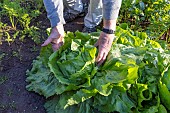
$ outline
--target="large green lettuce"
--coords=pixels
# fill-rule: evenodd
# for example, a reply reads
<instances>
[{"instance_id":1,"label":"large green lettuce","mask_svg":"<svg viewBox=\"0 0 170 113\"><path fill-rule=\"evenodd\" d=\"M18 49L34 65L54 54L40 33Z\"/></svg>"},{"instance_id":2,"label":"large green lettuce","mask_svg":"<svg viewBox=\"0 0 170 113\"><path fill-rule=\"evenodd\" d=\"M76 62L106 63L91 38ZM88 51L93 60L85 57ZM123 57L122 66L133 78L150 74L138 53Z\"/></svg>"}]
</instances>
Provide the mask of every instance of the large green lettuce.
<instances>
[{"instance_id":1,"label":"large green lettuce","mask_svg":"<svg viewBox=\"0 0 170 113\"><path fill-rule=\"evenodd\" d=\"M50 45L42 48L39 56L33 62L33 66L31 70L27 71L27 81L30 84L26 88L30 91L34 91L48 98L45 107L48 113L89 113L112 112L116 111L122 113L164 113L168 112L170 103L169 96L170 84L170 52L164 41L155 41L148 39L146 33L140 32L134 32L128 29L123 29L118 26L116 33L117 38L113 44L105 62L102 66L98 67L95 64L95 60L97 53L97 48L93 46L99 36L99 32L88 34L78 32L72 33L67 33L64 44L58 51L53 53Z\"/></svg>"}]
</instances>

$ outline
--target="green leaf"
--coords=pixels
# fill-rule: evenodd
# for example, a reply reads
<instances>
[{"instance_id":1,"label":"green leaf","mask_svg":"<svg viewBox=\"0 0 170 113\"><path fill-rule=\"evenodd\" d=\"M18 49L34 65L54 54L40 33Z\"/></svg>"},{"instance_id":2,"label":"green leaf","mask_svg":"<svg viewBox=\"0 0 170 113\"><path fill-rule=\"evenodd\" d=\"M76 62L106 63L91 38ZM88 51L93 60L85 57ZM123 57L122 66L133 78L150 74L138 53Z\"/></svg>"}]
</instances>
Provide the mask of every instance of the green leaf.
<instances>
[{"instance_id":1,"label":"green leaf","mask_svg":"<svg viewBox=\"0 0 170 113\"><path fill-rule=\"evenodd\" d=\"M30 83L30 84L26 86L27 90L32 91L34 91L40 94L40 95L44 95L46 98L51 96L55 94L60 94L67 89L66 88L66 87L60 83L59 82L52 73L51 73L49 68L47 64L49 56L50 56L51 52L50 53L51 49L50 46L46 46L41 49L40 56L36 58L38 59L33 61L33 66L31 70L29 71L27 70L27 77L26 81ZM56 87L60 87L60 89L58 88ZM50 54L47 54L48 53Z\"/></svg>"},{"instance_id":2,"label":"green leaf","mask_svg":"<svg viewBox=\"0 0 170 113\"><path fill-rule=\"evenodd\" d=\"M125 30L129 29L128 28L128 24L126 23L122 23L118 26Z\"/></svg>"},{"instance_id":3,"label":"green leaf","mask_svg":"<svg viewBox=\"0 0 170 113\"><path fill-rule=\"evenodd\" d=\"M67 107L75 104L79 104L80 102L84 102L85 101L93 96L95 96L97 94L97 90L96 89L90 90L84 89L80 89L82 90L77 91L72 97L68 99L67 103L64 108L68 108Z\"/></svg>"},{"instance_id":4,"label":"green leaf","mask_svg":"<svg viewBox=\"0 0 170 113\"><path fill-rule=\"evenodd\" d=\"M134 107L135 107L135 105L130 99L127 95L125 90L121 87L117 86L114 86L110 95L109 96L105 96L99 95L99 94L94 97L94 104L93 104L95 108L102 112L110 112L117 111L121 113L124 113L131 112L131 108Z\"/></svg>"},{"instance_id":5,"label":"green leaf","mask_svg":"<svg viewBox=\"0 0 170 113\"><path fill-rule=\"evenodd\" d=\"M170 110L170 100L169 96L170 98L170 93L168 89L165 84L164 84L160 81L158 85L159 93L160 94L160 98L164 106L169 110Z\"/></svg>"},{"instance_id":6,"label":"green leaf","mask_svg":"<svg viewBox=\"0 0 170 113\"><path fill-rule=\"evenodd\" d=\"M62 57L60 59L60 55L59 52L56 52L51 55L49 59L49 66L51 70L59 81L63 84L67 84L67 85L71 84L79 86L81 84L85 84L89 81L89 77L91 77L91 72L96 69L94 67L95 58L96 48L93 46L87 45L89 46L84 46L79 49L79 51L70 51L68 48L67 50L71 52L66 53L68 52L65 49L62 53L61 51L61 55L63 54L65 57L66 58ZM62 49L61 47L60 51Z\"/></svg>"},{"instance_id":7,"label":"green leaf","mask_svg":"<svg viewBox=\"0 0 170 113\"><path fill-rule=\"evenodd\" d=\"M170 67L168 67L168 70L164 72L163 76L161 81L162 81L163 84L165 84L169 91L170 89Z\"/></svg>"},{"instance_id":8,"label":"green leaf","mask_svg":"<svg viewBox=\"0 0 170 113\"><path fill-rule=\"evenodd\" d=\"M160 105L158 111L158 113L167 113L167 112L166 108L162 105Z\"/></svg>"},{"instance_id":9,"label":"green leaf","mask_svg":"<svg viewBox=\"0 0 170 113\"><path fill-rule=\"evenodd\" d=\"M60 96L56 95L48 100L45 104L45 108L47 112L48 113L97 113L95 112L96 110L92 108L91 107L91 102L92 104L91 100L87 100L82 103L78 104L78 106L74 105L68 107L64 109L63 105L64 105L66 101L70 96L71 92L70 95L68 92L67 94L65 93L61 95Z\"/></svg>"},{"instance_id":10,"label":"green leaf","mask_svg":"<svg viewBox=\"0 0 170 113\"><path fill-rule=\"evenodd\" d=\"M150 107L150 108L143 111L142 113L157 113L158 111L158 107L157 106L154 106Z\"/></svg>"},{"instance_id":11,"label":"green leaf","mask_svg":"<svg viewBox=\"0 0 170 113\"><path fill-rule=\"evenodd\" d=\"M117 41L117 43L124 44L124 45L128 45L132 46L137 47L141 45L142 45L146 44L144 43L145 41L140 39L139 37L135 36L132 35L128 30L124 30L119 27L117 27L117 29L116 36L119 37Z\"/></svg>"}]
</instances>

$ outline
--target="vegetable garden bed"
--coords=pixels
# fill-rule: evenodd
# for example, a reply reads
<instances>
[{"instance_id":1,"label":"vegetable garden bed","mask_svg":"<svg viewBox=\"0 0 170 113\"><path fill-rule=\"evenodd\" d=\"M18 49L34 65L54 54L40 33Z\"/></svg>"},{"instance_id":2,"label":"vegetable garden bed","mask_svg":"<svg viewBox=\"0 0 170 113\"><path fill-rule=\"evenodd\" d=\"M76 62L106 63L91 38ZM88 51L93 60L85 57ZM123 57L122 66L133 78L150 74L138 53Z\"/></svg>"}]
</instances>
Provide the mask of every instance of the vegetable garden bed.
<instances>
[{"instance_id":1,"label":"vegetable garden bed","mask_svg":"<svg viewBox=\"0 0 170 113\"><path fill-rule=\"evenodd\" d=\"M27 72L27 82L31 83L26 87L30 91L34 91L46 97L49 100L45 103L45 107L48 113L85 113L108 112L112 112L116 111L122 113L129 113L133 112L138 113L164 113L169 112L170 105L169 101L170 93L169 81L170 71L170 52L165 41L156 41L150 40L144 32L135 32L128 29L122 29L121 27L117 27L116 35L117 39L113 44L106 61L102 66L98 67L95 65L95 61L97 50L93 45L99 37L99 33L85 34L78 32L74 33L68 33L65 39L65 43L58 51L53 53L51 47L49 46L42 48L39 56L33 62L33 66L31 70ZM122 24L121 26L126 26L126 24Z\"/></svg>"}]
</instances>

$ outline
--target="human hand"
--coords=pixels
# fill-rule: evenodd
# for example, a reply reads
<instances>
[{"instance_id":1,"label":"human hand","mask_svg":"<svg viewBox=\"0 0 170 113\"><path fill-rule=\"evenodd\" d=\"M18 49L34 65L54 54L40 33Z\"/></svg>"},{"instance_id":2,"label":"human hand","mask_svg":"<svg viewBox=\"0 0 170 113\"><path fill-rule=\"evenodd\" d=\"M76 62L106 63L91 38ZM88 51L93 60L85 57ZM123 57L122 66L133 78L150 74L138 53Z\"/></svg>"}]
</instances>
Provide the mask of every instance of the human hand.
<instances>
[{"instance_id":1,"label":"human hand","mask_svg":"<svg viewBox=\"0 0 170 113\"><path fill-rule=\"evenodd\" d=\"M103 32L102 31L98 40L95 45L97 48L98 46L98 52L99 50L98 55L96 59L97 65L100 66L105 60L111 48L113 40L114 40L115 35L113 34L107 34Z\"/></svg>"},{"instance_id":2,"label":"human hand","mask_svg":"<svg viewBox=\"0 0 170 113\"><path fill-rule=\"evenodd\" d=\"M40 46L46 46L51 43L52 45L52 47L53 51L57 51L63 44L64 34L64 30L63 25L59 25L53 28L52 29L51 33L47 40L45 40L45 42Z\"/></svg>"}]
</instances>

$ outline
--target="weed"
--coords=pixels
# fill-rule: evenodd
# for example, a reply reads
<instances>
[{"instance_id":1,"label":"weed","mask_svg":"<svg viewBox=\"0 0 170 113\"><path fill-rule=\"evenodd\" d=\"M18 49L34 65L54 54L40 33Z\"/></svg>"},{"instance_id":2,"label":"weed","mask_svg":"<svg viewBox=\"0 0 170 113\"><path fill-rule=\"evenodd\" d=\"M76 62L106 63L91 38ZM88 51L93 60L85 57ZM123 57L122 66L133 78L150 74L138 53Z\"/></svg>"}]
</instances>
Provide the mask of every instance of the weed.
<instances>
[{"instance_id":1,"label":"weed","mask_svg":"<svg viewBox=\"0 0 170 113\"><path fill-rule=\"evenodd\" d=\"M4 83L8 80L8 77L6 76L0 76L0 85Z\"/></svg>"},{"instance_id":2,"label":"weed","mask_svg":"<svg viewBox=\"0 0 170 113\"><path fill-rule=\"evenodd\" d=\"M39 50L35 45L31 47L30 50L31 52L35 52Z\"/></svg>"},{"instance_id":3,"label":"weed","mask_svg":"<svg viewBox=\"0 0 170 113\"><path fill-rule=\"evenodd\" d=\"M16 111L16 105L15 101L13 101L7 105L12 109L15 109Z\"/></svg>"},{"instance_id":4,"label":"weed","mask_svg":"<svg viewBox=\"0 0 170 113\"><path fill-rule=\"evenodd\" d=\"M12 90L10 89L7 90L7 95L10 96L13 94Z\"/></svg>"},{"instance_id":5,"label":"weed","mask_svg":"<svg viewBox=\"0 0 170 113\"><path fill-rule=\"evenodd\" d=\"M36 105L33 110L34 111L36 111L38 108Z\"/></svg>"},{"instance_id":6,"label":"weed","mask_svg":"<svg viewBox=\"0 0 170 113\"><path fill-rule=\"evenodd\" d=\"M0 62L2 60L5 55L5 53L1 53L0 56Z\"/></svg>"},{"instance_id":7,"label":"weed","mask_svg":"<svg viewBox=\"0 0 170 113\"><path fill-rule=\"evenodd\" d=\"M8 108L8 106L4 104L0 103L0 110L4 110Z\"/></svg>"},{"instance_id":8,"label":"weed","mask_svg":"<svg viewBox=\"0 0 170 113\"><path fill-rule=\"evenodd\" d=\"M12 56L17 57L19 57L20 56L18 51L12 51Z\"/></svg>"},{"instance_id":9,"label":"weed","mask_svg":"<svg viewBox=\"0 0 170 113\"><path fill-rule=\"evenodd\" d=\"M16 105L15 101L13 101L7 104L0 103L0 110L5 110L10 108L16 110Z\"/></svg>"},{"instance_id":10,"label":"weed","mask_svg":"<svg viewBox=\"0 0 170 113\"><path fill-rule=\"evenodd\" d=\"M21 32L22 37L20 37L21 42L23 39L24 41L25 36L29 37L30 38L37 44L41 43L40 42L40 37L39 28L38 28L34 26L29 27L31 28L25 29L22 31Z\"/></svg>"},{"instance_id":11,"label":"weed","mask_svg":"<svg viewBox=\"0 0 170 113\"><path fill-rule=\"evenodd\" d=\"M19 47L18 51L12 51L12 57L17 57L21 62L22 58L22 55L20 54L21 50Z\"/></svg>"},{"instance_id":12,"label":"weed","mask_svg":"<svg viewBox=\"0 0 170 113\"><path fill-rule=\"evenodd\" d=\"M7 38L4 40L7 41L9 45L11 44L9 43L14 41L11 37L8 32L5 32L5 34Z\"/></svg>"}]
</instances>

